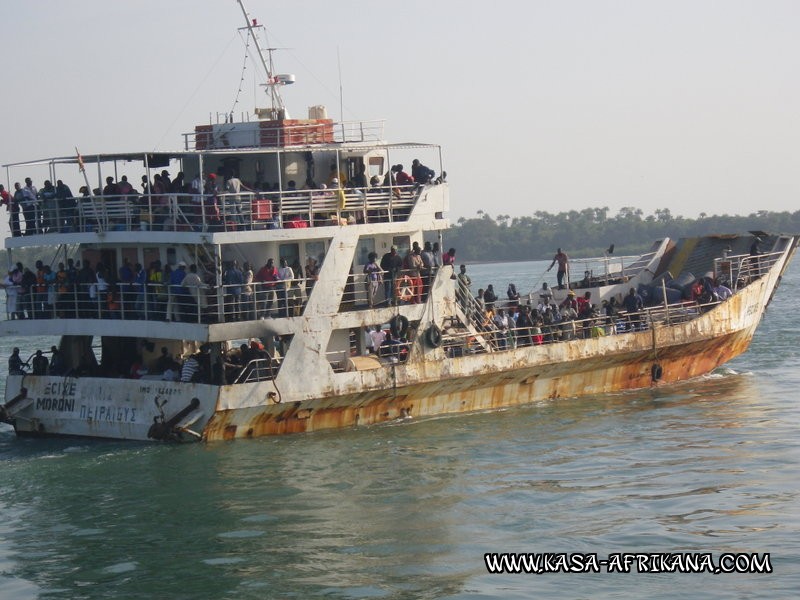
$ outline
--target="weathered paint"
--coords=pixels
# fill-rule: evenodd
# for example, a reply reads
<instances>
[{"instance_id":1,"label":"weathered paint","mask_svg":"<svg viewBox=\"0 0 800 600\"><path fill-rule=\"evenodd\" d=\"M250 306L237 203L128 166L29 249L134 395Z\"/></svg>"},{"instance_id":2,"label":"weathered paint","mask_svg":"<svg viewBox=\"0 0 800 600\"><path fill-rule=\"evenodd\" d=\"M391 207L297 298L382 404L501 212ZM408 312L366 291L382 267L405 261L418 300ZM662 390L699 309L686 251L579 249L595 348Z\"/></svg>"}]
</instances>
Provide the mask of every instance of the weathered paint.
<instances>
[{"instance_id":1,"label":"weathered paint","mask_svg":"<svg viewBox=\"0 0 800 600\"><path fill-rule=\"evenodd\" d=\"M204 434L205 439L212 440L303 432L384 422L407 416L419 417L503 408L549 399L583 396L664 385L696 377L709 372L746 350L761 316L764 298L774 284L766 276L724 303L691 321L671 326L656 325L654 330L559 343L446 359L441 349L431 350L406 364L379 371L333 374L331 385L318 398L285 399L281 402L225 408L217 411L207 425ZM661 366L662 374L658 382L652 381L652 366Z\"/></svg>"}]
</instances>

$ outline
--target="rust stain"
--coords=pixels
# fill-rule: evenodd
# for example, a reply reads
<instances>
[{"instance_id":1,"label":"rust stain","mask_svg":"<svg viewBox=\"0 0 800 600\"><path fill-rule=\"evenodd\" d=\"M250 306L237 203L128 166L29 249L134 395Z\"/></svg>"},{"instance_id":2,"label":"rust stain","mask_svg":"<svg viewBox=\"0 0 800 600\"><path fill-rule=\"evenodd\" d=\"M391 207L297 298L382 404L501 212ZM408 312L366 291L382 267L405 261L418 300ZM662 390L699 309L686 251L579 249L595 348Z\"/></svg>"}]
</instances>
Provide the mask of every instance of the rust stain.
<instances>
[{"instance_id":1,"label":"rust stain","mask_svg":"<svg viewBox=\"0 0 800 600\"><path fill-rule=\"evenodd\" d=\"M416 417L469 412L515 406L547 399L580 396L652 387L652 368L657 362L662 368L661 384L672 383L705 374L746 350L750 341L751 331L745 330L715 338L660 348L655 359L652 352L641 348L627 354L582 358L579 352L569 349L572 360L566 363L532 365L512 371L493 371L441 381L437 380L405 386L397 390L398 396L387 396L385 391L354 393L314 400L217 411L205 428L205 440L214 440L305 432L380 423L408 416Z\"/></svg>"}]
</instances>

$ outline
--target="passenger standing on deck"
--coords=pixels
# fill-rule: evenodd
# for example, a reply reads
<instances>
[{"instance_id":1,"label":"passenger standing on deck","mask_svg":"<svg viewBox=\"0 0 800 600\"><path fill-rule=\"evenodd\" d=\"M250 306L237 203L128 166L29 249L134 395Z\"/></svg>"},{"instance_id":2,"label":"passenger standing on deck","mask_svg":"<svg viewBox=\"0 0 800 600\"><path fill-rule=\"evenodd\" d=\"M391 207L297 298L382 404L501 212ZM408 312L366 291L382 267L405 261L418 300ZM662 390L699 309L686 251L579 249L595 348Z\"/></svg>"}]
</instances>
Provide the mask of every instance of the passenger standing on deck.
<instances>
[{"instance_id":1,"label":"passenger standing on deck","mask_svg":"<svg viewBox=\"0 0 800 600\"><path fill-rule=\"evenodd\" d=\"M225 313L227 321L238 321L240 317L240 306L242 290L242 286L244 281L243 273L239 268L238 261L234 260L230 265L223 275L224 292L225 300Z\"/></svg>"},{"instance_id":2,"label":"passenger standing on deck","mask_svg":"<svg viewBox=\"0 0 800 600\"><path fill-rule=\"evenodd\" d=\"M21 199L22 207L26 222L25 235L32 235L40 232L40 212L38 194L38 190L33 186L31 178L25 178L26 186L21 188Z\"/></svg>"},{"instance_id":3,"label":"passenger standing on deck","mask_svg":"<svg viewBox=\"0 0 800 600\"><path fill-rule=\"evenodd\" d=\"M382 271L384 271L384 297L387 304L390 304L393 297L393 292L396 280L402 268L402 258L398 255L396 246L391 246L390 251L381 258L380 266Z\"/></svg>"},{"instance_id":4,"label":"passenger standing on deck","mask_svg":"<svg viewBox=\"0 0 800 600\"><path fill-rule=\"evenodd\" d=\"M254 273L249 262L244 262L242 272L244 285L242 291L240 310L240 315L243 320L252 320L256 319L256 315L253 292L254 293L253 285Z\"/></svg>"},{"instance_id":5,"label":"passenger standing on deck","mask_svg":"<svg viewBox=\"0 0 800 600\"><path fill-rule=\"evenodd\" d=\"M366 276L366 280L365 282L369 306L374 307L376 303L378 290L381 282L381 269L377 262L377 253L371 251L368 256L368 262L364 267L363 272Z\"/></svg>"},{"instance_id":6,"label":"passenger standing on deck","mask_svg":"<svg viewBox=\"0 0 800 600\"><path fill-rule=\"evenodd\" d=\"M561 248L558 248L551 264L547 269L548 273L557 262L558 266L557 273L558 290L564 289L564 284L563 286L565 276L567 276L567 281L569 281L568 272L569 267L568 264L568 258L567 254L563 252Z\"/></svg>"},{"instance_id":7,"label":"passenger standing on deck","mask_svg":"<svg viewBox=\"0 0 800 600\"><path fill-rule=\"evenodd\" d=\"M623 299L623 304L628 316L631 328L634 330L639 330L642 328L641 315L640 313L643 308L643 298L638 294L634 288L630 288L629 294Z\"/></svg>"},{"instance_id":8,"label":"passenger standing on deck","mask_svg":"<svg viewBox=\"0 0 800 600\"><path fill-rule=\"evenodd\" d=\"M0 202L6 206L6 209L10 216L10 230L12 234L12 237L18 237L21 235L19 219L20 205L15 196L10 194L1 183L0 185Z\"/></svg>"},{"instance_id":9,"label":"passenger standing on deck","mask_svg":"<svg viewBox=\"0 0 800 600\"><path fill-rule=\"evenodd\" d=\"M70 228L75 227L76 209L76 201L69 187L61 180L57 180L56 187L56 200L59 217L59 222L58 226L61 231L71 231Z\"/></svg>"},{"instance_id":10,"label":"passenger standing on deck","mask_svg":"<svg viewBox=\"0 0 800 600\"><path fill-rule=\"evenodd\" d=\"M255 280L258 285L256 296L256 302L257 310L262 311L260 316L265 317L272 316L272 309L276 299L275 295L276 291L275 289L278 278L278 272L274 265L274 261L271 257L267 262L256 274ZM264 307L259 308L262 302Z\"/></svg>"},{"instance_id":11,"label":"passenger standing on deck","mask_svg":"<svg viewBox=\"0 0 800 600\"><path fill-rule=\"evenodd\" d=\"M278 285L279 307L282 316L287 317L289 316L289 306L288 302L289 298L288 293L294 278L294 273L292 269L285 258L280 258L280 267L278 270Z\"/></svg>"},{"instance_id":12,"label":"passenger standing on deck","mask_svg":"<svg viewBox=\"0 0 800 600\"><path fill-rule=\"evenodd\" d=\"M177 266L176 270L171 273L169 279L169 292L167 306L166 321L182 322L187 293L185 288L181 285L186 275L186 262L180 261Z\"/></svg>"},{"instance_id":13,"label":"passenger standing on deck","mask_svg":"<svg viewBox=\"0 0 800 600\"><path fill-rule=\"evenodd\" d=\"M27 363L24 363L19 355L20 351L18 347L14 347L11 355L8 362L9 366L9 375L24 375L23 366Z\"/></svg>"},{"instance_id":14,"label":"passenger standing on deck","mask_svg":"<svg viewBox=\"0 0 800 600\"><path fill-rule=\"evenodd\" d=\"M421 255L421 251L417 242L414 242L414 246L407 256L404 266L413 283L414 292L413 294L415 303L422 303L423 281L421 275L424 264Z\"/></svg>"},{"instance_id":15,"label":"passenger standing on deck","mask_svg":"<svg viewBox=\"0 0 800 600\"><path fill-rule=\"evenodd\" d=\"M41 350L37 350L33 358L32 363L32 375L46 375L48 367L48 360L43 354Z\"/></svg>"},{"instance_id":16,"label":"passenger standing on deck","mask_svg":"<svg viewBox=\"0 0 800 600\"><path fill-rule=\"evenodd\" d=\"M181 286L187 290L187 294L185 298L185 309L183 312L186 321L196 323L201 322L202 310L205 306L203 301L205 298L203 290L206 287L197 272L197 266L193 264L189 266L189 271L181 282Z\"/></svg>"}]
</instances>

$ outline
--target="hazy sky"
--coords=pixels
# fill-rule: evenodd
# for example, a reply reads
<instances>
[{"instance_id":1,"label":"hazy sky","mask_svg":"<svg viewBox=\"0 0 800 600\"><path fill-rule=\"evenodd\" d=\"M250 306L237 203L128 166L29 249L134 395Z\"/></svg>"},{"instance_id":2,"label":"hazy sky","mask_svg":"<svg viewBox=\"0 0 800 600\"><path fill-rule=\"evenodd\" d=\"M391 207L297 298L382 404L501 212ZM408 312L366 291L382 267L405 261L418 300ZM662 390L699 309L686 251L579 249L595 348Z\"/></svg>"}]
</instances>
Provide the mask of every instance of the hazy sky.
<instances>
[{"instance_id":1,"label":"hazy sky","mask_svg":"<svg viewBox=\"0 0 800 600\"><path fill-rule=\"evenodd\" d=\"M345 120L387 118L387 140L441 143L451 186L451 219L485 210L492 214L522 215L608 205L614 215L622 206L636 206L648 213L667 206L675 214L746 214L758 210L797 210L800 181L800 1L709 1L454 1L354 2L246 0L248 11L268 27L270 45L288 48L276 54L277 72L295 73L298 82L283 94L292 116L304 117L309 105L326 104L331 117L340 118L338 53L341 65ZM83 153L179 149L182 134L209 120L209 113L230 111L240 83L245 47L237 30L244 22L235 0L1 0L3 82L0 105L3 120L0 163L72 154L76 145ZM254 107L254 65L249 63L237 114ZM58 174L76 190L80 181L77 170Z\"/></svg>"}]
</instances>

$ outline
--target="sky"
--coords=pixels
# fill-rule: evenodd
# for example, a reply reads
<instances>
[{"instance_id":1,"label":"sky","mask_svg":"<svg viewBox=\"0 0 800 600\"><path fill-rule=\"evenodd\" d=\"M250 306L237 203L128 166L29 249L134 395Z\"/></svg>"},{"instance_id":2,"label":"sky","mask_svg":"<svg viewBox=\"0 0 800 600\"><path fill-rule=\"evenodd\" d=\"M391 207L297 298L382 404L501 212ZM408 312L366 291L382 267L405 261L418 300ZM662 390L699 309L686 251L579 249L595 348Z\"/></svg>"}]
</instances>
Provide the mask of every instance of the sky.
<instances>
[{"instance_id":1,"label":"sky","mask_svg":"<svg viewBox=\"0 0 800 600\"><path fill-rule=\"evenodd\" d=\"M800 1L695 0L689 1L539 0L480 2L469 0L339 2L245 0L249 14L267 27L268 43L275 48L276 72L295 74L298 83L284 89L284 100L292 116L304 117L308 106L324 104L332 118L349 120L386 119L386 140L440 143L451 189L451 219L474 217L478 211L516 216L608 206L612 215L630 205L650 214L661 207L683 216L798 210L800 187ZM231 112L241 84L237 115L256 106L256 64L245 61L242 13L235 0L1 0L2 70L0 164L81 153L181 149L182 136L215 113ZM74 190L80 185L78 170L58 173ZM25 173L1 174L5 185L24 178ZM45 178L32 174L39 188Z\"/></svg>"}]
</instances>

